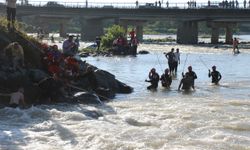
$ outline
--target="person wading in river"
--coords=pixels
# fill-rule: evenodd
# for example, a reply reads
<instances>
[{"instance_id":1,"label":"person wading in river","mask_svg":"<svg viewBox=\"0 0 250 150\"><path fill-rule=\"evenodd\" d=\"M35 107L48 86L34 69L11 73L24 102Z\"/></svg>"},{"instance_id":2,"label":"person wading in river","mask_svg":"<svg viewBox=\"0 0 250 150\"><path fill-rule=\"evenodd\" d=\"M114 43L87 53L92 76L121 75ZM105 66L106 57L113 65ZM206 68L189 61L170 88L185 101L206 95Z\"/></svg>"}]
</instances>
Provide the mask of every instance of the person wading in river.
<instances>
[{"instance_id":1,"label":"person wading in river","mask_svg":"<svg viewBox=\"0 0 250 150\"><path fill-rule=\"evenodd\" d=\"M216 70L216 66L214 66L212 67L212 73L209 68L208 78L209 76L209 78L212 77L212 83L216 84L217 86L222 77L220 73L221 72L219 72Z\"/></svg>"},{"instance_id":2,"label":"person wading in river","mask_svg":"<svg viewBox=\"0 0 250 150\"><path fill-rule=\"evenodd\" d=\"M174 52L174 48L172 48L170 52L166 53L164 53L166 58L168 59L169 71L170 69L170 74L172 74L174 70L174 59L175 55Z\"/></svg>"},{"instance_id":3,"label":"person wading in river","mask_svg":"<svg viewBox=\"0 0 250 150\"><path fill-rule=\"evenodd\" d=\"M146 88L149 90L156 90L158 86L159 78L158 72L157 74L155 67L154 69L153 67L149 73L149 80L145 80L145 82L149 82L152 84Z\"/></svg>"},{"instance_id":4,"label":"person wading in river","mask_svg":"<svg viewBox=\"0 0 250 150\"><path fill-rule=\"evenodd\" d=\"M172 82L172 78L170 74L169 73L169 69L165 69L165 73L163 74L162 75L160 79L163 87L169 88Z\"/></svg>"},{"instance_id":5,"label":"person wading in river","mask_svg":"<svg viewBox=\"0 0 250 150\"><path fill-rule=\"evenodd\" d=\"M20 87L17 91L9 94L6 94L0 93L1 96L10 96L9 108L10 107L15 108L21 106L25 106L26 104L24 98L24 88L22 87Z\"/></svg>"},{"instance_id":6,"label":"person wading in river","mask_svg":"<svg viewBox=\"0 0 250 150\"><path fill-rule=\"evenodd\" d=\"M193 71L192 70L192 66L189 66L188 69L188 73L187 71L185 75L188 75L186 76L191 77L192 81L192 88L195 89L194 84L194 80L197 79L197 76L195 72ZM184 77L184 73L182 73L183 78Z\"/></svg>"},{"instance_id":7,"label":"person wading in river","mask_svg":"<svg viewBox=\"0 0 250 150\"><path fill-rule=\"evenodd\" d=\"M237 38L234 38L233 43L233 54L237 54L240 53L239 50L238 46L239 44L239 40L238 42ZM237 52L236 50L237 48Z\"/></svg>"},{"instance_id":8,"label":"person wading in river","mask_svg":"<svg viewBox=\"0 0 250 150\"><path fill-rule=\"evenodd\" d=\"M175 53L173 54L175 55L174 60L174 64L173 62L174 69L173 69L176 76L177 74L178 64L180 64L180 57L179 48L177 48Z\"/></svg>"},{"instance_id":9,"label":"person wading in river","mask_svg":"<svg viewBox=\"0 0 250 150\"><path fill-rule=\"evenodd\" d=\"M180 88L181 89L185 91L189 91L191 88L192 86L193 88L193 79L190 75L189 77L189 73L186 73L183 77L181 81L180 82L178 89L180 92Z\"/></svg>"}]
</instances>

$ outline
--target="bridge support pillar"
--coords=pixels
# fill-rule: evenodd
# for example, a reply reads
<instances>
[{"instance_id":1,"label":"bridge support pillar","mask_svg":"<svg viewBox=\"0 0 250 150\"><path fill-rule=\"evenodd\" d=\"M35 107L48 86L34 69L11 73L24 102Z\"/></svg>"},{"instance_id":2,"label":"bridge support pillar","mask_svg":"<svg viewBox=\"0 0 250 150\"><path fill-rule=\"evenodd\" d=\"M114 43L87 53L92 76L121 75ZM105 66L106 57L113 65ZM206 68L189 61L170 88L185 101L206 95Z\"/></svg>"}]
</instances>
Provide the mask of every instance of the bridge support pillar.
<instances>
[{"instance_id":1,"label":"bridge support pillar","mask_svg":"<svg viewBox=\"0 0 250 150\"><path fill-rule=\"evenodd\" d=\"M225 40L226 44L232 44L233 35L232 31L232 27L228 26L227 28L226 26L226 42Z\"/></svg>"},{"instance_id":2,"label":"bridge support pillar","mask_svg":"<svg viewBox=\"0 0 250 150\"><path fill-rule=\"evenodd\" d=\"M225 43L230 44L232 43L233 33L232 31L235 26L236 28L237 23L235 22L207 22L207 26L211 28L212 28L212 32L211 43L215 44L218 43L219 35L219 28L224 28L225 30L226 35L225 42Z\"/></svg>"},{"instance_id":3,"label":"bridge support pillar","mask_svg":"<svg viewBox=\"0 0 250 150\"><path fill-rule=\"evenodd\" d=\"M136 36L139 41L142 41L143 39L143 26L141 25L137 25L136 28Z\"/></svg>"},{"instance_id":4,"label":"bridge support pillar","mask_svg":"<svg viewBox=\"0 0 250 150\"><path fill-rule=\"evenodd\" d=\"M198 42L198 22L194 21L182 21L184 22L179 22L177 32L177 43L182 44L197 44Z\"/></svg>"},{"instance_id":5,"label":"bridge support pillar","mask_svg":"<svg viewBox=\"0 0 250 150\"><path fill-rule=\"evenodd\" d=\"M60 37L66 37L67 35L66 28L66 24L64 23L60 23Z\"/></svg>"},{"instance_id":6,"label":"bridge support pillar","mask_svg":"<svg viewBox=\"0 0 250 150\"><path fill-rule=\"evenodd\" d=\"M94 41L96 37L96 36L100 36L103 35L103 27L102 20L100 19L86 19L81 22L82 25L81 30L81 39L84 40Z\"/></svg>"},{"instance_id":7,"label":"bridge support pillar","mask_svg":"<svg viewBox=\"0 0 250 150\"><path fill-rule=\"evenodd\" d=\"M217 44L219 41L219 28L213 27L212 29L211 42L213 44Z\"/></svg>"}]
</instances>

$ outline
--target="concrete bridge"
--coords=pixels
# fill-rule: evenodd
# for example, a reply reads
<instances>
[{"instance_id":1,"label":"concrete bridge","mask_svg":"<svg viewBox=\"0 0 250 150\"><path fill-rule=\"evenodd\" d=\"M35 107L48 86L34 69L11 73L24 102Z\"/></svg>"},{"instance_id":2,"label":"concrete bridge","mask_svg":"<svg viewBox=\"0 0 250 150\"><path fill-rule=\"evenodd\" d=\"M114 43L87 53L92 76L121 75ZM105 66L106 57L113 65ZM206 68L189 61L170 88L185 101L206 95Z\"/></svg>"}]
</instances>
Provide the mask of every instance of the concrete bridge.
<instances>
[{"instance_id":1,"label":"concrete bridge","mask_svg":"<svg viewBox=\"0 0 250 150\"><path fill-rule=\"evenodd\" d=\"M65 36L66 32L66 28L69 24L70 20L74 17L80 17L80 21L82 28L81 34L83 40L94 40L97 35L103 35L103 21L107 19L113 19L115 24L118 24L122 26L127 30L128 25L136 26L136 30L138 38L142 40L143 32L143 25L148 21L157 20L164 21L168 21L173 20L178 22L177 33L177 43L186 44L196 44L198 41L198 23L202 21L206 21L208 27L212 28L211 37L211 43L217 43L219 38L219 28L224 28L226 33L226 43L230 43L232 38L232 30L238 23L243 22L250 22L250 9L232 9L210 8L190 8L186 9L172 8L106 8L83 8L61 7L52 7L30 6L17 6L17 18L21 19L24 16L33 16L35 21L39 21L41 25L45 27L51 24L60 24L60 35ZM0 14L5 14L6 6L4 5L0 5Z\"/></svg>"}]
</instances>

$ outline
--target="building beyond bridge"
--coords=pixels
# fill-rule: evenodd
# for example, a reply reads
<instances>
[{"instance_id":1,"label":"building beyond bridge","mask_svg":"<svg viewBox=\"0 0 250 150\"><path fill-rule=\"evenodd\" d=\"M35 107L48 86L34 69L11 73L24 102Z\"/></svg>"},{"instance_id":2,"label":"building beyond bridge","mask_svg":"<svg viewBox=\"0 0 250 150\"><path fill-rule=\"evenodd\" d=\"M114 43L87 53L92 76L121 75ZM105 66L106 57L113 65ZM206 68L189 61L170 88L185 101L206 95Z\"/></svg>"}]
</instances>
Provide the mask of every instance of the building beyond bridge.
<instances>
[{"instance_id":1,"label":"building beyond bridge","mask_svg":"<svg viewBox=\"0 0 250 150\"><path fill-rule=\"evenodd\" d=\"M131 9L127 8L79 8L57 7L47 7L25 6L17 6L17 18L21 19L26 16L33 16L35 21L36 21L44 28L48 27L51 24L60 24L60 35L65 37L67 28L71 19L76 16L80 18L79 22L81 23L81 34L83 40L89 40L93 41L95 37L103 34L103 21L107 19L113 19L115 24L119 24L120 25L127 29L128 25L136 26L137 37L142 41L143 33L143 25L150 21L158 20L161 21L178 21L177 34L177 43L186 44L194 44L198 43L198 23L202 21L206 21L208 27L212 29L211 36L211 43L218 43L219 37L219 29L224 27L226 34L225 43L231 43L232 35L232 31L234 27L236 27L237 23L244 22L250 22L250 9L235 9L205 8L190 8L186 9L172 8L135 8ZM5 5L0 5L0 13L5 15Z\"/></svg>"}]
</instances>

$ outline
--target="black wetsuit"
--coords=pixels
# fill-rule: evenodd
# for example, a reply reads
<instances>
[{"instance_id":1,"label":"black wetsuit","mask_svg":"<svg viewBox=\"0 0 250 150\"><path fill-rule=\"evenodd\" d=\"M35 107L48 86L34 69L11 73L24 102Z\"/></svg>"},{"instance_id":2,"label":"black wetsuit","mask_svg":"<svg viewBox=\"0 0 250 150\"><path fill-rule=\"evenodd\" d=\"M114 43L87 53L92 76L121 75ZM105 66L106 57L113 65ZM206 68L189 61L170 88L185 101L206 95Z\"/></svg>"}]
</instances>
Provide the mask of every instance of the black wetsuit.
<instances>
[{"instance_id":1,"label":"black wetsuit","mask_svg":"<svg viewBox=\"0 0 250 150\"><path fill-rule=\"evenodd\" d=\"M174 60L175 54L172 52L170 52L165 55L165 56L168 60L168 63L170 72L171 74L174 70Z\"/></svg>"},{"instance_id":2,"label":"black wetsuit","mask_svg":"<svg viewBox=\"0 0 250 150\"><path fill-rule=\"evenodd\" d=\"M220 73L221 72L216 71L212 71L211 74L209 71L208 77L210 78L212 75L212 83L218 84L218 83L222 77Z\"/></svg>"},{"instance_id":3,"label":"black wetsuit","mask_svg":"<svg viewBox=\"0 0 250 150\"><path fill-rule=\"evenodd\" d=\"M197 76L195 72L193 71L189 72L191 71L187 72L186 75L192 79L192 86L194 89L194 80L197 79Z\"/></svg>"},{"instance_id":4,"label":"black wetsuit","mask_svg":"<svg viewBox=\"0 0 250 150\"><path fill-rule=\"evenodd\" d=\"M160 79L163 87L170 87L170 86L172 82L172 77L168 74L162 74L161 78Z\"/></svg>"},{"instance_id":5,"label":"black wetsuit","mask_svg":"<svg viewBox=\"0 0 250 150\"><path fill-rule=\"evenodd\" d=\"M157 89L159 80L159 75L156 73L149 75L149 79L151 80L147 81L151 83L151 85L147 87L148 90L155 89Z\"/></svg>"},{"instance_id":6,"label":"black wetsuit","mask_svg":"<svg viewBox=\"0 0 250 150\"><path fill-rule=\"evenodd\" d=\"M181 81L182 86L182 90L190 90L190 89L193 85L193 79L190 77L184 77Z\"/></svg>"}]
</instances>

